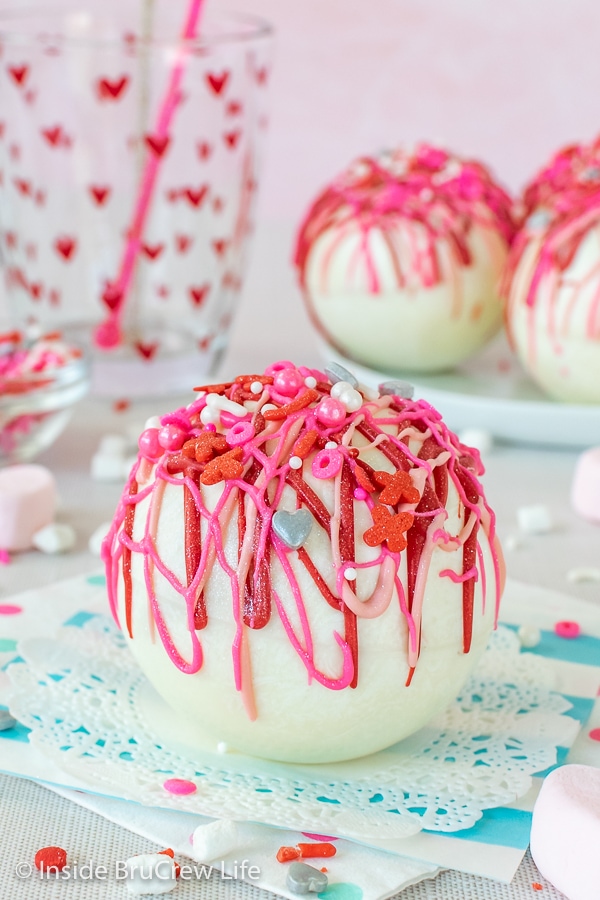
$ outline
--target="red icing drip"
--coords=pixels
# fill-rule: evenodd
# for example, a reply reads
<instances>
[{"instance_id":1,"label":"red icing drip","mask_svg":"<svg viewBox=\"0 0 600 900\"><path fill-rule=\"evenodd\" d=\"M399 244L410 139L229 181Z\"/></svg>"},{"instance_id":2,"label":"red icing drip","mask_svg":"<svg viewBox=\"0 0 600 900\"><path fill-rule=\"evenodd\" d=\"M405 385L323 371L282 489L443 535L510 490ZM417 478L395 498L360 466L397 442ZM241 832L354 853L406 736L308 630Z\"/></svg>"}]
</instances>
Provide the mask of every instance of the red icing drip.
<instances>
[{"instance_id":1,"label":"red icing drip","mask_svg":"<svg viewBox=\"0 0 600 900\"><path fill-rule=\"evenodd\" d=\"M354 484L349 465L346 461L343 465L340 484L340 501L341 511L339 537L340 554L342 563L349 562L354 562L355 554L355 546L353 496ZM349 687L356 688L358 681L358 637L357 616L344 604L344 623L345 627L344 636L346 641L350 648L354 669L354 675Z\"/></svg>"}]
</instances>

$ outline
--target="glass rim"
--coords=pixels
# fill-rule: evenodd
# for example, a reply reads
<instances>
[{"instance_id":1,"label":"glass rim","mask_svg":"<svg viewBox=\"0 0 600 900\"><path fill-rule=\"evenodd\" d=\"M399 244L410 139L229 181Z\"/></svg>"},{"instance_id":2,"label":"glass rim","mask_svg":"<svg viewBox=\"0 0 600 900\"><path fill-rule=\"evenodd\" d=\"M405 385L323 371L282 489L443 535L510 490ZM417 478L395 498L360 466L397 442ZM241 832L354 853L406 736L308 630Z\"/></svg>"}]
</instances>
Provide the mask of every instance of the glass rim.
<instances>
[{"instance_id":1,"label":"glass rim","mask_svg":"<svg viewBox=\"0 0 600 900\"><path fill-rule=\"evenodd\" d=\"M23 28L24 23L29 22L41 15L48 16L62 22L63 17L70 11L66 8L49 11L40 5L23 8L4 9L0 11L0 41L14 45L44 47L50 45L90 47L110 47L127 46L123 34L104 37L67 35L61 32L59 27L55 32ZM168 38L135 36L135 46L150 49L155 47L160 49L185 47L191 50L205 50L217 45L251 42L272 37L274 30L273 25L267 20L258 15L232 10L224 10L217 13L211 13L208 20L209 24L222 21L231 23L231 27L221 33L207 34L200 34L196 37L184 39L173 36ZM18 23L17 27L10 26Z\"/></svg>"}]
</instances>

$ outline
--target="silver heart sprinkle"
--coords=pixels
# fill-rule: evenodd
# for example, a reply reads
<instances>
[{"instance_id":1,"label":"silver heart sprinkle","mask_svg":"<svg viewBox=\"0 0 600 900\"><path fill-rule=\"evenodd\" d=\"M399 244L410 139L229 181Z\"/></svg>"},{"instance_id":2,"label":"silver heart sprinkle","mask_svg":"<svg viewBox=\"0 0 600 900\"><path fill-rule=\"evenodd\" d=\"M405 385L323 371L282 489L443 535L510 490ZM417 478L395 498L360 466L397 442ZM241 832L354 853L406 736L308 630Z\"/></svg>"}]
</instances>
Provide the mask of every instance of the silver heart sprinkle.
<instances>
[{"instance_id":1,"label":"silver heart sprinkle","mask_svg":"<svg viewBox=\"0 0 600 900\"><path fill-rule=\"evenodd\" d=\"M404 399L412 399L414 395L414 386L409 382L402 380L390 380L379 384L379 389L380 395L390 395L397 396Z\"/></svg>"},{"instance_id":2,"label":"silver heart sprinkle","mask_svg":"<svg viewBox=\"0 0 600 900\"><path fill-rule=\"evenodd\" d=\"M355 376L348 370L344 367L334 362L330 362L325 368L325 372L332 384L342 381L348 382L355 390L357 388L359 383Z\"/></svg>"},{"instance_id":3,"label":"silver heart sprinkle","mask_svg":"<svg viewBox=\"0 0 600 900\"><path fill-rule=\"evenodd\" d=\"M272 528L277 537L287 546L291 549L298 549L304 544L308 537L312 528L313 518L310 512L306 509L299 509L292 513L281 510L276 512L272 519Z\"/></svg>"},{"instance_id":4,"label":"silver heart sprinkle","mask_svg":"<svg viewBox=\"0 0 600 900\"><path fill-rule=\"evenodd\" d=\"M326 874L311 866L302 862L295 861L290 864L286 880L286 884L289 890L295 893L304 894L311 892L321 893L328 887L328 879Z\"/></svg>"}]
</instances>

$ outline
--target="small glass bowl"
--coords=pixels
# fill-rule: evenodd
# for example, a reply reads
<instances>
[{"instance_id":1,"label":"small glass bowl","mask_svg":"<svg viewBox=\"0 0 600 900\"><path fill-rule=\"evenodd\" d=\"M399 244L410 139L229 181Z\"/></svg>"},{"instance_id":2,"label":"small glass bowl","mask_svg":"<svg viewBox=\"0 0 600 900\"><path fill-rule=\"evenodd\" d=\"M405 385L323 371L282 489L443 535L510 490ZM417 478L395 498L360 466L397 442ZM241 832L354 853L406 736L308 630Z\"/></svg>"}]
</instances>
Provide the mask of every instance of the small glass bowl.
<instances>
[{"instance_id":1,"label":"small glass bowl","mask_svg":"<svg viewBox=\"0 0 600 900\"><path fill-rule=\"evenodd\" d=\"M70 360L58 368L28 373L19 378L18 382L12 383L7 391L0 392L0 466L30 460L52 444L65 427L71 417L74 404L86 394L89 388L89 369L87 361L82 357Z\"/></svg>"}]
</instances>

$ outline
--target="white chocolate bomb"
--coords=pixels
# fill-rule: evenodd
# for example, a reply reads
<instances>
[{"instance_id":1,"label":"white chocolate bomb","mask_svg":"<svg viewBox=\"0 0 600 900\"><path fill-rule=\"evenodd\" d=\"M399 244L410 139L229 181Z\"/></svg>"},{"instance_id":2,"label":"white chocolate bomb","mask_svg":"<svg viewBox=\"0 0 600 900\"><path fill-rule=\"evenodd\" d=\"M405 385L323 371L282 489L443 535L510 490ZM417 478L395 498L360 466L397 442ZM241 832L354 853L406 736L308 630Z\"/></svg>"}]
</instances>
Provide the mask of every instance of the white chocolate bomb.
<instances>
[{"instance_id":1,"label":"white chocolate bomb","mask_svg":"<svg viewBox=\"0 0 600 900\"><path fill-rule=\"evenodd\" d=\"M387 394L356 405L351 383L334 392L323 374L284 362L269 367L265 377L248 375L212 394L223 399L206 406L207 393L191 406L163 419L161 429L147 429L140 440L141 454L103 549L114 612L140 665L162 696L196 729L199 742L207 737L254 755L286 761L321 762L353 758L385 748L417 730L452 701L482 653L497 616L502 574L493 518L479 486L480 460L452 436L429 405ZM214 432L201 423L204 408L222 411ZM256 377L264 377L260 398L249 388ZM231 416L232 400L245 410L244 418Z\"/></svg>"},{"instance_id":2,"label":"white chocolate bomb","mask_svg":"<svg viewBox=\"0 0 600 900\"><path fill-rule=\"evenodd\" d=\"M384 158L358 160L316 199L306 216L297 238L296 263L303 293L312 321L330 343L347 356L376 368L399 371L433 372L450 368L476 352L501 327L502 313L499 285L513 232L510 200L480 163L462 161L437 148L421 145L411 154L398 151Z\"/></svg>"},{"instance_id":3,"label":"white chocolate bomb","mask_svg":"<svg viewBox=\"0 0 600 900\"><path fill-rule=\"evenodd\" d=\"M506 318L511 341L524 367L542 389L557 400L575 403L600 403L600 143L571 147L559 152L531 183L524 194L525 223L512 248L504 284L507 306Z\"/></svg>"}]
</instances>

